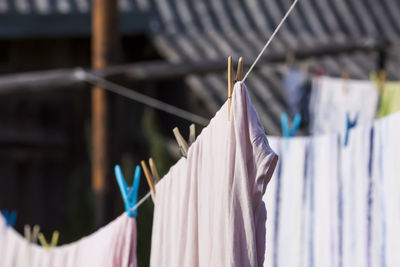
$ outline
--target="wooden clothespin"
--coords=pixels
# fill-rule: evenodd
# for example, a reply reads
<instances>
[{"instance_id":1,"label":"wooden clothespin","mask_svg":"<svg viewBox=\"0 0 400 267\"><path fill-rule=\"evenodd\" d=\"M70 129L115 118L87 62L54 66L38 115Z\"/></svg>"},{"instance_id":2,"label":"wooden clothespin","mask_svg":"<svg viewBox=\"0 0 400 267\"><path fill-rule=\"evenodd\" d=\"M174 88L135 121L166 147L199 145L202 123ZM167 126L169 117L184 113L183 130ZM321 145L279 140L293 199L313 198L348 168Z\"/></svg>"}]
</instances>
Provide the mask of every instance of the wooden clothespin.
<instances>
[{"instance_id":1,"label":"wooden clothespin","mask_svg":"<svg viewBox=\"0 0 400 267\"><path fill-rule=\"evenodd\" d=\"M377 66L379 82L379 87L378 89L380 94L383 95L384 91L384 88L386 84L387 78L386 66L388 54L386 48L383 48L378 50Z\"/></svg>"},{"instance_id":2,"label":"wooden clothespin","mask_svg":"<svg viewBox=\"0 0 400 267\"><path fill-rule=\"evenodd\" d=\"M238 61L237 72L236 77L236 81L242 81L243 77L243 59L241 56Z\"/></svg>"},{"instance_id":3,"label":"wooden clothespin","mask_svg":"<svg viewBox=\"0 0 400 267\"><path fill-rule=\"evenodd\" d=\"M152 158L150 156L149 160L149 164L151 172L153 177L155 178L156 182L159 182L160 181L160 177L158 173L158 171Z\"/></svg>"},{"instance_id":4,"label":"wooden clothespin","mask_svg":"<svg viewBox=\"0 0 400 267\"><path fill-rule=\"evenodd\" d=\"M295 56L294 52L290 51L291 52L287 53L285 60L285 63L288 71L293 68L295 61Z\"/></svg>"},{"instance_id":5,"label":"wooden clothespin","mask_svg":"<svg viewBox=\"0 0 400 267\"><path fill-rule=\"evenodd\" d=\"M178 144L179 148L180 151L182 156L186 158L187 156L188 149L188 145L187 143L180 133L180 132L177 126L173 130L174 135Z\"/></svg>"},{"instance_id":6,"label":"wooden clothespin","mask_svg":"<svg viewBox=\"0 0 400 267\"><path fill-rule=\"evenodd\" d=\"M348 69L344 69L342 72L342 79L347 80L351 79L350 78L350 71Z\"/></svg>"},{"instance_id":7,"label":"wooden clothespin","mask_svg":"<svg viewBox=\"0 0 400 267\"><path fill-rule=\"evenodd\" d=\"M379 90L381 95L383 95L386 82L387 82L387 73L385 69L381 69L379 72Z\"/></svg>"},{"instance_id":8,"label":"wooden clothespin","mask_svg":"<svg viewBox=\"0 0 400 267\"><path fill-rule=\"evenodd\" d=\"M195 140L195 124L191 124L189 128L189 137L188 142L189 140L188 144L190 148L191 144L193 144Z\"/></svg>"},{"instance_id":9,"label":"wooden clothespin","mask_svg":"<svg viewBox=\"0 0 400 267\"><path fill-rule=\"evenodd\" d=\"M228 58L228 120L230 120L230 114L232 97L234 85L234 78L232 61L232 57L230 55ZM241 81L243 78L243 59L244 58L240 57L238 63L236 78L236 81Z\"/></svg>"},{"instance_id":10,"label":"wooden clothespin","mask_svg":"<svg viewBox=\"0 0 400 267\"><path fill-rule=\"evenodd\" d=\"M300 70L303 74L304 75L308 76L309 75L310 65L311 65L309 61L310 60L304 60L300 65Z\"/></svg>"},{"instance_id":11,"label":"wooden clothespin","mask_svg":"<svg viewBox=\"0 0 400 267\"><path fill-rule=\"evenodd\" d=\"M346 93L348 89L347 84L350 78L350 71L346 69L345 68L342 72L342 78L344 82L343 85L343 89Z\"/></svg>"},{"instance_id":12,"label":"wooden clothespin","mask_svg":"<svg viewBox=\"0 0 400 267\"><path fill-rule=\"evenodd\" d=\"M156 170L153 160L152 159L150 164L154 166L154 171L153 169L151 173L149 169L147 166L146 162L143 160L141 162L141 165L147 181L149 185L153 198L155 197L156 193L155 188L154 177L158 177L158 173ZM153 200L154 202L154 199Z\"/></svg>"},{"instance_id":13,"label":"wooden clothespin","mask_svg":"<svg viewBox=\"0 0 400 267\"><path fill-rule=\"evenodd\" d=\"M191 124L189 128L189 135L188 142L183 138L180 132L178 127L175 127L173 130L174 135L178 144L181 155L186 158L187 157L188 149L190 146L195 140L195 124Z\"/></svg>"},{"instance_id":14,"label":"wooden clothespin","mask_svg":"<svg viewBox=\"0 0 400 267\"><path fill-rule=\"evenodd\" d=\"M29 225L25 225L24 228L24 235L26 240L30 243L36 243L37 241L38 235L40 230L40 226L36 225L31 229L31 226Z\"/></svg>"},{"instance_id":15,"label":"wooden clothespin","mask_svg":"<svg viewBox=\"0 0 400 267\"><path fill-rule=\"evenodd\" d=\"M57 245L59 237L59 233L58 231L54 231L52 237L51 241L52 242L48 243L43 234L44 233L39 233L38 236L39 241L42 246L48 250Z\"/></svg>"}]
</instances>

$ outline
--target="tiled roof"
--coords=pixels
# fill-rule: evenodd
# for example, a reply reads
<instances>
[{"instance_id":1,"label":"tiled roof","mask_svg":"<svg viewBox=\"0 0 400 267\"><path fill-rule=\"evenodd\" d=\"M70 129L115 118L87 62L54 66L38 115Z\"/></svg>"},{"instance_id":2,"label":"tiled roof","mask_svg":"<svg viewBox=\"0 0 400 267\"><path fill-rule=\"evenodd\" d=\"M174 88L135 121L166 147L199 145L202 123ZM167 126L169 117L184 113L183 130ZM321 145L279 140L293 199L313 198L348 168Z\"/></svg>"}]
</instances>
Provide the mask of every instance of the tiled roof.
<instances>
[{"instance_id":1,"label":"tiled roof","mask_svg":"<svg viewBox=\"0 0 400 267\"><path fill-rule=\"evenodd\" d=\"M235 59L242 55L249 63L254 59L292 2L290 0L119 0L121 11L126 13L132 11L149 15L151 21L145 20L149 25L151 40L169 62L199 62L205 59L213 60L226 59L230 54ZM317 49L322 46L376 40L385 40L397 45L400 35L400 0L300 0L266 53L288 53L293 50L310 49ZM249 88L252 99L268 134L280 134L279 118L281 113L287 109L286 98L281 81L284 65L259 62L260 68L254 70L246 82ZM76 13L88 15L91 7L89 0L0 0L0 14L60 14ZM378 52L357 52L308 59L309 64L322 66L328 75L339 76L345 68L350 71L352 78L368 79L370 72L377 68ZM208 74L206 75L191 75L186 78L188 85L204 99L212 112L216 111L227 97L226 82L226 74ZM400 80L398 47L392 46L389 50L386 64L389 78ZM135 23L133 18L125 23Z\"/></svg>"},{"instance_id":2,"label":"tiled roof","mask_svg":"<svg viewBox=\"0 0 400 267\"><path fill-rule=\"evenodd\" d=\"M90 13L91 7L91 0L0 0L0 15L5 13L28 14L38 14L42 15L51 14L57 14L80 13ZM126 12L132 10L134 7L134 0L119 0L119 7L122 12Z\"/></svg>"},{"instance_id":3,"label":"tiled roof","mask_svg":"<svg viewBox=\"0 0 400 267\"><path fill-rule=\"evenodd\" d=\"M137 0L137 7L152 14L151 21L151 34L154 44L167 59L173 62L196 61L225 58L230 55L237 59L240 55L250 62L254 59L292 2L288 0L228 0L206 0L202 1L184 0L159 0L141 1ZM300 0L298 4L266 53L285 53L304 48L317 48L329 44L343 44L353 41L389 40L394 43L400 39L400 0L334 0ZM279 116L286 109L285 94L281 84L282 66L272 65L260 61L260 67L251 74L246 82L249 88L252 100L268 133L280 134ZM340 75L344 69L349 70L353 78L368 79L370 72L376 69L378 52L354 52L350 54L309 59L310 63L322 66L328 75ZM227 96L226 75L209 74L204 76L190 75L186 80L190 87L205 98L215 112ZM399 79L397 55L389 53L387 65L389 77Z\"/></svg>"}]
</instances>

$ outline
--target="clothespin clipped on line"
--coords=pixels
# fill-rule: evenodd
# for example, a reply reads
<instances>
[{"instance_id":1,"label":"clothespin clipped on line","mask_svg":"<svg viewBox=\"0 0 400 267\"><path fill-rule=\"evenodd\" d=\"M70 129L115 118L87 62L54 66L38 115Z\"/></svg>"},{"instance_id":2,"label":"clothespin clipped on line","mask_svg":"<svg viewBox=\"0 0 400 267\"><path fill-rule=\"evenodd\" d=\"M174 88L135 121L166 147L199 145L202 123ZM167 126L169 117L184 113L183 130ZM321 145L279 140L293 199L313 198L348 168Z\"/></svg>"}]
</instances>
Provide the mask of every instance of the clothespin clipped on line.
<instances>
[{"instance_id":1,"label":"clothespin clipped on line","mask_svg":"<svg viewBox=\"0 0 400 267\"><path fill-rule=\"evenodd\" d=\"M232 58L230 55L228 58L228 120L230 120L230 114L232 97L234 85L233 67L232 62ZM236 81L242 81L243 77L243 59L241 56L238 61L237 72L236 77Z\"/></svg>"},{"instance_id":2,"label":"clothespin clipped on line","mask_svg":"<svg viewBox=\"0 0 400 267\"><path fill-rule=\"evenodd\" d=\"M297 113L294 118L292 123L292 127L289 129L289 121L287 113L285 113L285 112L281 114L281 125L282 133L285 138L288 138L296 136L296 134L300 125L301 121L301 115Z\"/></svg>"},{"instance_id":3,"label":"clothespin clipped on line","mask_svg":"<svg viewBox=\"0 0 400 267\"><path fill-rule=\"evenodd\" d=\"M152 158L149 159L149 164L151 169L151 173L146 163L143 159L141 162L141 165L147 181L149 185L151 192L152 197L154 202L156 194L155 188L155 184L154 180L156 180L157 183L160 179L157 169L154 162Z\"/></svg>"},{"instance_id":4,"label":"clothespin clipped on line","mask_svg":"<svg viewBox=\"0 0 400 267\"><path fill-rule=\"evenodd\" d=\"M285 61L285 65L288 71L293 68L295 61L296 60L295 55L293 51L290 51L290 52L286 54Z\"/></svg>"},{"instance_id":5,"label":"clothespin clipped on line","mask_svg":"<svg viewBox=\"0 0 400 267\"><path fill-rule=\"evenodd\" d=\"M348 82L350 79L350 71L348 69L344 69L342 72L343 86L343 91L347 93L348 91Z\"/></svg>"},{"instance_id":6,"label":"clothespin clipped on line","mask_svg":"<svg viewBox=\"0 0 400 267\"><path fill-rule=\"evenodd\" d=\"M159 182L160 181L160 177L158 173L158 171L152 158L150 156L149 161L150 168L153 178L157 181L155 182Z\"/></svg>"},{"instance_id":7,"label":"clothespin clipped on line","mask_svg":"<svg viewBox=\"0 0 400 267\"><path fill-rule=\"evenodd\" d=\"M346 114L346 130L345 135L344 146L347 147L349 138L349 134L350 130L356 126L357 124L358 119L359 115L357 112L357 114L353 120L350 120L350 115L348 111Z\"/></svg>"},{"instance_id":8,"label":"clothespin clipped on line","mask_svg":"<svg viewBox=\"0 0 400 267\"><path fill-rule=\"evenodd\" d=\"M134 176L133 182L133 186L132 187L128 187L125 180L120 167L119 165L116 165L114 169L115 171L116 179L118 183L122 196L126 212L127 212L128 216L132 218L136 218L137 214L137 209L133 211L132 212L132 208L136 205L137 201L138 190L140 182L140 175L141 171L140 166L136 166Z\"/></svg>"},{"instance_id":9,"label":"clothespin clipped on line","mask_svg":"<svg viewBox=\"0 0 400 267\"><path fill-rule=\"evenodd\" d=\"M189 148L194 142L196 137L195 124L191 124L189 128L189 136L188 140L189 142L188 141Z\"/></svg>"},{"instance_id":10,"label":"clothespin clipped on line","mask_svg":"<svg viewBox=\"0 0 400 267\"><path fill-rule=\"evenodd\" d=\"M59 237L59 233L58 231L54 231L52 235L51 241L49 244L42 233L41 232L38 234L38 238L40 243L45 249L49 250L54 247L57 246L58 241Z\"/></svg>"},{"instance_id":11,"label":"clothespin clipped on line","mask_svg":"<svg viewBox=\"0 0 400 267\"><path fill-rule=\"evenodd\" d=\"M383 69L379 71L379 91L380 95L383 95L385 86L387 81L387 74L386 70Z\"/></svg>"},{"instance_id":12,"label":"clothespin clipped on line","mask_svg":"<svg viewBox=\"0 0 400 267\"><path fill-rule=\"evenodd\" d=\"M13 210L9 212L8 210L2 210L2 213L6 221L6 225L9 226L14 227L16 221L17 215L17 211Z\"/></svg>"},{"instance_id":13,"label":"clothespin clipped on line","mask_svg":"<svg viewBox=\"0 0 400 267\"><path fill-rule=\"evenodd\" d=\"M351 75L350 76L350 71L348 69L344 69L342 72L342 79L346 81L347 81L349 80Z\"/></svg>"},{"instance_id":14,"label":"clothespin clipped on line","mask_svg":"<svg viewBox=\"0 0 400 267\"><path fill-rule=\"evenodd\" d=\"M26 240L30 243L36 243L37 241L38 235L40 230L40 226L36 225L31 229L31 226L29 225L25 225L24 228L24 235Z\"/></svg>"},{"instance_id":15,"label":"clothespin clipped on line","mask_svg":"<svg viewBox=\"0 0 400 267\"><path fill-rule=\"evenodd\" d=\"M173 133L175 137L178 144L181 155L186 158L187 157L188 149L190 146L195 140L195 124L191 124L189 128L190 133L189 135L188 144L182 136L180 132L178 127L176 127L173 129Z\"/></svg>"}]
</instances>

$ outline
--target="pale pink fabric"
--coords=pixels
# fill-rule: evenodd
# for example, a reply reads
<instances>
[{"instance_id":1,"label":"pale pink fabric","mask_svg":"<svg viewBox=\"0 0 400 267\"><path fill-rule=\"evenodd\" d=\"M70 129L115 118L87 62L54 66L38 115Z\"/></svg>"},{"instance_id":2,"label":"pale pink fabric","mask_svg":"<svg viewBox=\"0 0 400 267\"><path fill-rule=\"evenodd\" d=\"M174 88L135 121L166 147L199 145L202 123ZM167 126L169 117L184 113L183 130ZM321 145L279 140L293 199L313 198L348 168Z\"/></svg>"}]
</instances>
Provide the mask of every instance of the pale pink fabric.
<instances>
[{"instance_id":1,"label":"pale pink fabric","mask_svg":"<svg viewBox=\"0 0 400 267\"><path fill-rule=\"evenodd\" d=\"M76 242L47 250L44 248L35 244L30 244L18 233L14 229L5 226L4 220L0 219L0 267L48 267L52 266L59 267L83 267L94 266L133 267L137 267L136 256L136 222L134 218L129 218L125 213L104 227L92 234Z\"/></svg>"},{"instance_id":2,"label":"pale pink fabric","mask_svg":"<svg viewBox=\"0 0 400 267\"><path fill-rule=\"evenodd\" d=\"M264 261L266 209L262 199L263 194L275 168L278 158L269 145L263 128L248 96L245 84L237 83L234 88L231 111L231 117L228 122L227 104L226 102L188 150L187 159L181 158L157 185L152 235L151 266L184 267L209 266L262 266Z\"/></svg>"}]
</instances>

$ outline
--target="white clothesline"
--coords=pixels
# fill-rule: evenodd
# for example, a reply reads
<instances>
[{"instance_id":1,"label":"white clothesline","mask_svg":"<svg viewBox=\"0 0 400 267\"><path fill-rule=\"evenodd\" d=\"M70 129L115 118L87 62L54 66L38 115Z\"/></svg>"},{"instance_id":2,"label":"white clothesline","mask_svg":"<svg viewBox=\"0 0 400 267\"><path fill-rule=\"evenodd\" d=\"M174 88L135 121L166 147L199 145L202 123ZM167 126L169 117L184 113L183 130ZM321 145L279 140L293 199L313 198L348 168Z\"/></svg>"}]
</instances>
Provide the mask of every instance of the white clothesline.
<instances>
[{"instance_id":1,"label":"white clothesline","mask_svg":"<svg viewBox=\"0 0 400 267\"><path fill-rule=\"evenodd\" d=\"M104 89L125 97L154 108L176 116L197 124L204 126L208 124L209 120L203 117L182 109L148 96L140 93L131 89L109 81L101 77L86 71L82 69L80 73L77 75L80 79L92 84L102 87Z\"/></svg>"}]
</instances>

